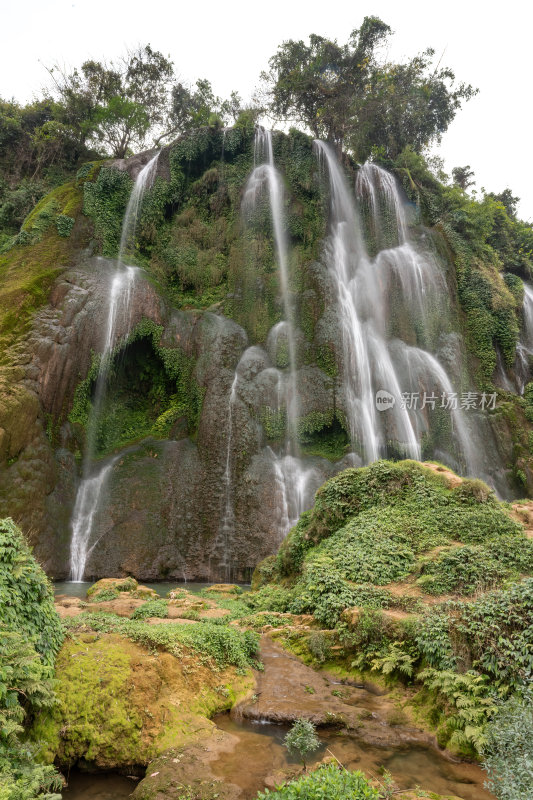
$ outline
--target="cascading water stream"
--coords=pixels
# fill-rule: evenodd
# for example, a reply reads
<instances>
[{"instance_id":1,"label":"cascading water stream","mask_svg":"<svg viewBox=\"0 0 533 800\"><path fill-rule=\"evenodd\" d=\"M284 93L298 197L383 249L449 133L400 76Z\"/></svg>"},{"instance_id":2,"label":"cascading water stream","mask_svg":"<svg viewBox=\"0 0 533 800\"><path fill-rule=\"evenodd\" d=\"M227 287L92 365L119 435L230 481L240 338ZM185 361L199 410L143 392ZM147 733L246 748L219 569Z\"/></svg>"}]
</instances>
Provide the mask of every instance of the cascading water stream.
<instances>
[{"instance_id":1,"label":"cascading water stream","mask_svg":"<svg viewBox=\"0 0 533 800\"><path fill-rule=\"evenodd\" d=\"M374 164L365 164L358 172L355 190L359 203L367 215L367 226L377 254L373 260L369 258L364 241L359 216L336 158L327 143L315 141L319 162L327 170L331 210L330 231L325 250L327 265L335 287L343 350L343 383L345 410L353 444L361 448L367 464L387 454L387 444L394 442L401 455L421 460L421 438L428 428L426 421L418 408L411 409L399 399L409 393L431 392L438 389L441 394L453 394L451 382L439 361L427 350L391 336L389 327L397 305L405 308L407 324L412 325L411 338L429 348L433 336L429 312L438 309L441 317L446 288L444 277L435 260L428 254L421 254L412 242L405 207L394 177ZM480 465L461 408L452 404L449 408L452 420L453 437L467 472L479 474ZM384 413L376 410L376 399L379 389L396 399Z\"/></svg>"},{"instance_id":2,"label":"cascading water stream","mask_svg":"<svg viewBox=\"0 0 533 800\"><path fill-rule=\"evenodd\" d=\"M533 353L533 287L524 282L523 284L524 290L523 312L524 314L524 323L523 344Z\"/></svg>"},{"instance_id":3,"label":"cascading water stream","mask_svg":"<svg viewBox=\"0 0 533 800\"><path fill-rule=\"evenodd\" d=\"M135 283L136 269L123 263L126 254L134 242L136 227L144 193L151 187L157 167L159 151L139 173L133 187L126 210L123 222L117 268L112 278L110 289L106 331L87 429L87 440L80 485L77 494L71 522L72 532L70 555L70 578L74 581L83 581L87 560L99 540L92 541L94 523L115 458L93 471L92 462L95 453L97 433L106 389L110 364L118 330L126 338L131 329L131 301Z\"/></svg>"},{"instance_id":4,"label":"cascading water stream","mask_svg":"<svg viewBox=\"0 0 533 800\"><path fill-rule=\"evenodd\" d=\"M306 466L298 456L297 425L299 410L296 370L297 362L293 311L289 283L289 254L283 208L283 185L281 177L275 167L271 132L258 127L254 143L254 167L246 186L243 201L243 211L246 216L254 213L263 197L267 195L271 215L276 257L279 270L284 319L275 325L269 335L276 352L282 337L286 340L288 360L287 372L276 369L277 388L274 412L278 414L285 412L286 424L284 451L277 456L271 448L266 449L271 458L279 512L277 523L281 541L303 511L311 505L314 493L322 481L315 468ZM228 400L228 421L225 469L223 474L224 506L215 548L223 550L219 565L224 571L227 580L231 574L232 542L235 526L232 452L234 444L234 410L238 395L240 365L254 348L250 348L243 355L236 369Z\"/></svg>"},{"instance_id":5,"label":"cascading water stream","mask_svg":"<svg viewBox=\"0 0 533 800\"><path fill-rule=\"evenodd\" d=\"M530 357L533 356L533 287L524 282L523 285L524 290L523 307L523 322L521 334L517 347L517 362L516 366L517 380L518 387L520 394L524 393L525 386L530 374Z\"/></svg>"},{"instance_id":6,"label":"cascading water stream","mask_svg":"<svg viewBox=\"0 0 533 800\"><path fill-rule=\"evenodd\" d=\"M296 350L293 312L289 284L289 265L288 248L283 208L283 185L281 177L274 165L272 132L258 126L254 144L254 160L255 166L246 188L243 207L253 210L260 198L266 184L268 193L279 272L289 355L289 377L286 403L287 423L286 452L296 453L297 449L296 427L298 415L298 395L296 381Z\"/></svg>"},{"instance_id":7,"label":"cascading water stream","mask_svg":"<svg viewBox=\"0 0 533 800\"><path fill-rule=\"evenodd\" d=\"M374 276L375 270L369 267L369 261L363 239L358 216L341 170L330 146L316 139L315 144L320 162L326 165L329 178L331 210L331 231L327 247L328 268L335 284L342 338L344 369L343 379L346 410L352 443L360 443L366 462L371 462L381 457L385 444L375 408L375 392L384 388L392 394L400 388L398 380L386 346L381 293ZM416 459L421 457L420 447L408 413L398 403L391 409L395 422L399 445L406 455ZM381 376L387 380L389 386L374 386L373 374L375 366L379 366Z\"/></svg>"},{"instance_id":8,"label":"cascading water stream","mask_svg":"<svg viewBox=\"0 0 533 800\"><path fill-rule=\"evenodd\" d=\"M259 185L267 182L268 193L283 302L284 320L272 329L282 329L286 336L288 348L288 379L285 384L286 434L284 452L273 459L275 480L282 498L283 511L279 526L282 539L304 511L312 504L314 493L320 484L316 469L307 466L299 456L298 437L298 422L300 407L297 383L297 362L294 315L289 283L289 252L283 206L283 182L274 162L272 132L259 127L256 132L254 151L255 168L250 179L249 187L255 203Z\"/></svg>"},{"instance_id":9,"label":"cascading water stream","mask_svg":"<svg viewBox=\"0 0 533 800\"><path fill-rule=\"evenodd\" d=\"M233 428L233 417L234 407L236 400L239 375L236 369L231 388L228 405L228 432L226 452L226 464L223 478L225 498L225 508L219 532L218 543L222 543L222 553L221 566L224 570L226 580L229 581L231 577L231 555L232 549L230 544L230 540L235 530L235 517L233 501L232 462Z\"/></svg>"}]
</instances>

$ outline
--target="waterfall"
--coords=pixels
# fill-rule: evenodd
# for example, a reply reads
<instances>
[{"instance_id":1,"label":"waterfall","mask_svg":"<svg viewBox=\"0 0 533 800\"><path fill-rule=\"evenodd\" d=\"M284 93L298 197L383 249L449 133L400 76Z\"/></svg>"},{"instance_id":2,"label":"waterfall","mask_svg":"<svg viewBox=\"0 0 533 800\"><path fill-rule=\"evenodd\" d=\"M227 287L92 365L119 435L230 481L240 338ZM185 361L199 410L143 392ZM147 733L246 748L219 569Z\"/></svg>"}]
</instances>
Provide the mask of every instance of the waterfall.
<instances>
[{"instance_id":1,"label":"waterfall","mask_svg":"<svg viewBox=\"0 0 533 800\"><path fill-rule=\"evenodd\" d=\"M275 352L286 343L286 357L278 369L269 368L273 374L276 388L275 397L270 410L277 415L286 414L285 439L281 454L275 454L271 448L266 449L271 459L279 518L275 522L281 541L303 511L311 506L316 489L324 480L316 468L306 467L298 455L297 425L299 413L296 344L293 307L289 283L289 253L283 207L284 201L283 182L274 162L271 132L259 127L254 140L254 168L246 184L242 205L244 217L251 216L265 197L268 201L272 225L276 258L279 274L284 318L269 331L267 347ZM258 348L249 348L242 356L236 368L228 399L228 419L225 470L222 478L224 503L215 550L223 549L220 564L228 580L232 567L232 539L235 527L232 451L234 446L234 413L239 384L239 371L251 352Z\"/></svg>"},{"instance_id":2,"label":"waterfall","mask_svg":"<svg viewBox=\"0 0 533 800\"><path fill-rule=\"evenodd\" d=\"M286 337L288 348L288 379L285 384L286 434L283 452L273 459L274 478L281 500L282 513L278 525L281 541L304 511L311 507L315 493L323 480L318 469L306 465L303 459L299 457L298 434L298 422L300 407L297 380L297 362L293 305L289 285L289 252L283 206L283 182L274 162L272 139L272 132L259 127L256 132L254 151L255 168L250 179L249 185L254 201L257 196L258 184L266 182L267 186L280 279L284 314L284 319L273 328L269 335L273 341L275 350L278 337L282 334ZM281 374L278 386L282 386Z\"/></svg>"},{"instance_id":3,"label":"waterfall","mask_svg":"<svg viewBox=\"0 0 533 800\"><path fill-rule=\"evenodd\" d=\"M520 339L517 345L516 360L516 373L518 389L521 395L524 393L525 385L530 378L531 368L531 356L533 356L533 288L525 282L523 284L524 294L522 310L523 310L523 321Z\"/></svg>"},{"instance_id":4,"label":"waterfall","mask_svg":"<svg viewBox=\"0 0 533 800\"><path fill-rule=\"evenodd\" d=\"M284 200L282 179L274 164L272 133L258 126L254 143L254 159L255 167L248 181L244 198L244 208L253 210L266 186L268 194L281 287L284 316L284 326L287 336L289 356L289 378L286 402L287 418L287 429L286 446L289 451L297 451L297 423L299 408L296 378L296 348L293 311L289 285L289 266L288 247L283 209Z\"/></svg>"},{"instance_id":5,"label":"waterfall","mask_svg":"<svg viewBox=\"0 0 533 800\"><path fill-rule=\"evenodd\" d=\"M410 393L431 395L436 389L442 394L453 394L452 385L443 366L428 350L435 336L435 327L447 325L445 279L436 261L430 254L419 252L411 237L405 205L393 176L374 164L365 164L358 172L354 190L376 254L373 259L369 256L363 234L361 219L343 173L331 148L317 139L315 144L320 166L329 178L330 228L324 251L327 267L334 285L342 347L342 384L345 412L353 445L362 452L365 462L369 463L386 455L391 443L401 455L420 460L422 456L421 438L429 429L427 413L400 400ZM452 433L456 448L468 473L475 472L480 465L461 408L451 405ZM391 321L399 309L404 309L407 341L391 331ZM385 411L377 411L378 394L394 398Z\"/></svg>"},{"instance_id":6,"label":"waterfall","mask_svg":"<svg viewBox=\"0 0 533 800\"><path fill-rule=\"evenodd\" d=\"M383 300L376 269L370 264L362 234L359 218L342 172L329 145L317 140L315 144L321 163L326 164L329 177L331 212L331 232L327 243L326 259L335 287L342 341L343 359L343 384L345 408L352 441L361 447L366 462L371 462L383 455L385 444L375 404L375 391L383 389L396 396L400 394L401 388L386 346L383 310ZM397 403L391 410L399 436L398 444L405 455L417 459L421 458L421 450L408 412ZM374 385L376 368L384 385Z\"/></svg>"},{"instance_id":7,"label":"waterfall","mask_svg":"<svg viewBox=\"0 0 533 800\"><path fill-rule=\"evenodd\" d=\"M230 392L228 404L228 431L226 453L226 464L223 479L225 499L225 507L218 538L216 544L222 544L222 554L221 565L224 569L226 581L229 581L231 576L231 562L232 548L230 540L235 530L235 516L233 503L232 458L233 434L233 413L236 400L239 375L236 368Z\"/></svg>"},{"instance_id":8,"label":"waterfall","mask_svg":"<svg viewBox=\"0 0 533 800\"><path fill-rule=\"evenodd\" d=\"M93 469L92 463L96 450L96 441L110 365L118 331L126 338L131 329L131 304L136 274L136 268L124 265L124 260L129 249L134 246L136 228L144 194L152 185L157 167L159 151L139 173L132 189L123 221L117 267L111 281L105 336L87 429L87 440L80 485L77 494L71 524L72 532L70 556L70 579L76 581L83 581L87 560L98 540L92 541L94 524L102 497L115 459L103 465L98 465Z\"/></svg>"},{"instance_id":9,"label":"waterfall","mask_svg":"<svg viewBox=\"0 0 533 800\"><path fill-rule=\"evenodd\" d=\"M529 351L533 352L533 288L525 282L523 283L524 291L523 310L524 320L524 324L522 341L524 345Z\"/></svg>"}]
</instances>

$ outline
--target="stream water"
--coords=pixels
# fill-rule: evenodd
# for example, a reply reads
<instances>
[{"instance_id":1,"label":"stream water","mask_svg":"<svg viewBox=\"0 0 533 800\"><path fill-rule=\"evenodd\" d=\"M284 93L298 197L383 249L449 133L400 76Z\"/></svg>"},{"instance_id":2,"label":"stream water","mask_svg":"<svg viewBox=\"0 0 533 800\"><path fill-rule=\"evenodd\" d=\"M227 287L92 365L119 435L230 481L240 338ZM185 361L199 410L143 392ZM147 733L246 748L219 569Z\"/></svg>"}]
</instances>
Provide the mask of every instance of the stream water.
<instances>
[{"instance_id":1,"label":"stream water","mask_svg":"<svg viewBox=\"0 0 533 800\"><path fill-rule=\"evenodd\" d=\"M451 762L430 748L406 745L404 749L380 748L370 746L330 730L318 730L321 748L308 758L311 765L332 754L349 770L361 770L369 777L380 777L385 769L389 771L401 789L420 787L425 790L450 795L456 795L466 800L494 800L493 795L483 788L485 774L477 765ZM289 728L284 725L232 719L228 714L216 716L214 720L219 728L237 737L239 741L232 752L221 754L218 760L212 763L212 771L217 777L238 785L243 790L243 800L255 797L257 792L264 789L266 777L293 764L298 764L297 759L289 757L282 741Z\"/></svg>"},{"instance_id":2,"label":"stream water","mask_svg":"<svg viewBox=\"0 0 533 800\"><path fill-rule=\"evenodd\" d=\"M68 787L62 791L63 800L120 800L130 796L138 782L127 777L115 774L104 773L96 774L72 770L68 777Z\"/></svg>"},{"instance_id":3,"label":"stream water","mask_svg":"<svg viewBox=\"0 0 533 800\"><path fill-rule=\"evenodd\" d=\"M75 581L83 581L88 558L100 539L93 536L94 522L106 490L108 479L118 455L94 467L93 460L95 456L99 422L106 391L113 350L117 343L117 331L121 325L124 340L131 331L131 304L137 269L124 263L128 252L133 248L136 227L144 194L151 187L155 174L159 153L157 153L139 173L135 181L129 200L124 218L116 270L111 278L105 339L94 389L87 428L87 440L81 479L77 494L71 521L72 533L70 559L70 578Z\"/></svg>"},{"instance_id":4,"label":"stream water","mask_svg":"<svg viewBox=\"0 0 533 800\"><path fill-rule=\"evenodd\" d=\"M373 747L332 730L319 730L320 748L308 758L309 765L315 764L328 755L334 755L349 771L362 770L366 776L381 779L384 770L389 771L400 789L412 789L418 786L427 791L460 797L464 800L494 800L494 796L484 789L485 773L476 765L449 761L430 748L406 745L404 749L383 748ZM214 720L218 728L237 737L238 742L232 752L223 752L211 765L212 772L218 778L238 786L242 792L242 800L252 800L258 792L264 790L267 777L298 764L298 760L289 756L282 742L289 727L285 725L242 720L236 721L227 714L220 714ZM93 774L72 770L69 776L69 786L63 793L64 798L70 800L112 800L129 797L137 782L116 774Z\"/></svg>"}]
</instances>

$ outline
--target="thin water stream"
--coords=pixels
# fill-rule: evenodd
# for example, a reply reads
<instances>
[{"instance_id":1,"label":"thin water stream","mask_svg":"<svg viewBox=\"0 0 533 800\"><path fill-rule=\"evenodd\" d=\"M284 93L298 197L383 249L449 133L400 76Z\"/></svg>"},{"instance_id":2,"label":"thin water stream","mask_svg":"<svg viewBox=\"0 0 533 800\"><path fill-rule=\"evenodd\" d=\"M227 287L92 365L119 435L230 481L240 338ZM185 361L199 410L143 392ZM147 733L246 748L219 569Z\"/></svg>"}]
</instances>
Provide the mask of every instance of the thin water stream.
<instances>
[{"instance_id":1,"label":"thin water stream","mask_svg":"<svg viewBox=\"0 0 533 800\"><path fill-rule=\"evenodd\" d=\"M381 779L385 770L390 772L396 785L402 790L419 788L427 791L468 800L494 800L494 796L484 788L485 773L475 764L449 761L431 748L407 745L401 749L374 747L329 729L322 729L317 732L321 743L319 750L308 757L308 765L315 765L328 756L334 757L349 771L361 770L368 778ZM281 782L290 774L295 777L302 773L296 757L290 757L282 741L290 727L280 724L253 722L248 720L236 721L226 713L214 717L217 727L236 738L237 742L231 752L223 751L211 765L212 774L226 783L238 786L241 791L240 800L251 800L268 785ZM136 781L113 773L88 773L73 769L69 776L69 786L63 793L64 800L118 800L129 797L136 785Z\"/></svg>"}]
</instances>

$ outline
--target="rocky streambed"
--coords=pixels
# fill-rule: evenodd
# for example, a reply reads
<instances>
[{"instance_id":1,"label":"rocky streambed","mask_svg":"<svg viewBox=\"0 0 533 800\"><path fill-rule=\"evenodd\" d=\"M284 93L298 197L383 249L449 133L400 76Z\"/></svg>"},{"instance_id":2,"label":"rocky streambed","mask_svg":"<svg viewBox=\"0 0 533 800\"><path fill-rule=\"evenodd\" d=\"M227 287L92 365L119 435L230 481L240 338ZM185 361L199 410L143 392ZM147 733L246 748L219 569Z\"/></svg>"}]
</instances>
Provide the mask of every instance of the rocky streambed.
<instances>
[{"instance_id":1,"label":"rocky streambed","mask_svg":"<svg viewBox=\"0 0 533 800\"><path fill-rule=\"evenodd\" d=\"M140 586L133 579L105 580L89 589L87 600L63 594L56 596L56 609L73 631L58 659L62 710L56 722L59 739L56 754L66 774L72 775L66 795L71 800L110 800L132 794L136 800L179 800L189 795L197 800L252 800L259 791L276 786L301 774L302 765L289 756L283 740L293 721L302 717L315 724L321 747L309 758L309 766L332 761L349 770L361 770L379 786L387 770L403 797L417 797L416 788L435 793L432 797L490 800L493 796L484 789L485 774L477 765L459 761L439 748L435 737L414 719L406 689L357 681L354 676L334 667L329 671L308 666L282 643L316 630L316 620L311 615L267 614L260 639L260 669L221 668L200 653L186 648L186 637L174 652L168 641L180 642L181 631L199 621L198 630L240 635L247 626L246 617L233 618L243 590L231 585L211 586L209 591L196 595L179 586L167 594L169 599L163 602L153 588ZM164 617L147 616L162 603L166 604ZM102 771L115 769L122 774L102 775ZM75 770L101 770L93 776ZM127 776L137 776L135 781L123 780ZM138 614L146 602L146 614Z\"/></svg>"},{"instance_id":2,"label":"rocky streambed","mask_svg":"<svg viewBox=\"0 0 533 800\"><path fill-rule=\"evenodd\" d=\"M361 770L379 784L385 770L390 772L399 790L414 790L418 787L443 796L471 800L492 800L493 796L483 788L485 774L478 766L456 760L439 750L435 738L407 719L389 693L369 684L363 686L340 682L336 677L310 668L266 635L261 638L261 658L265 670L256 672L256 689L252 697L233 709L231 713L218 715L213 719L216 729L210 738L181 753L166 754L148 766L147 775L133 794L137 800L180 798L180 786L193 785L197 793L195 797L209 798L217 796L229 800L249 800L266 787L272 788L301 774L302 768L295 758L291 758L283 744L283 739L292 722L299 717L305 717L316 725L321 747L308 761L312 766L333 760L350 770Z\"/></svg>"}]
</instances>

